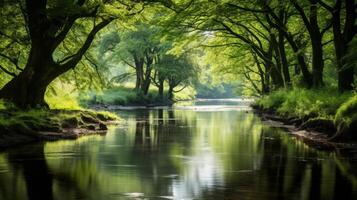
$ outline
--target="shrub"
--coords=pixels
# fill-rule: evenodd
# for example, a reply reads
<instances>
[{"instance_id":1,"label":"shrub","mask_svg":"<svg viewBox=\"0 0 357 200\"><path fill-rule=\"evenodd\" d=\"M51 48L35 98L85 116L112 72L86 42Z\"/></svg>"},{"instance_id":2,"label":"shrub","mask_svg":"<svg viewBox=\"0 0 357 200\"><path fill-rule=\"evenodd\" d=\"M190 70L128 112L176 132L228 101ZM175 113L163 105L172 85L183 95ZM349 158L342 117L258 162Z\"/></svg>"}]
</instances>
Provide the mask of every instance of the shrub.
<instances>
[{"instance_id":1,"label":"shrub","mask_svg":"<svg viewBox=\"0 0 357 200\"><path fill-rule=\"evenodd\" d=\"M319 89L306 89L296 88L291 90L279 90L272 93L268 95L257 101L257 104L264 109L271 109L277 111L279 114L302 118L307 116L310 117L318 117L322 118L333 119L338 109L348 98L352 96L352 93L339 94L337 90L329 88Z\"/></svg>"}]
</instances>

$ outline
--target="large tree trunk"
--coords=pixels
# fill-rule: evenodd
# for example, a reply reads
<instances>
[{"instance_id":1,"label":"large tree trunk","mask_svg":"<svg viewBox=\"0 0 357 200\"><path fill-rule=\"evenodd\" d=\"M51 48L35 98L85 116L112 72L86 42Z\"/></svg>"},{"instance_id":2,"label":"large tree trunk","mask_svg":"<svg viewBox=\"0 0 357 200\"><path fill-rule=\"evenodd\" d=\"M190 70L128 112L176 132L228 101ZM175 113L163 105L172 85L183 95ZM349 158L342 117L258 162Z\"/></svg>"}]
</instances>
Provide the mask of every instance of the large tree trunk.
<instances>
[{"instance_id":1,"label":"large tree trunk","mask_svg":"<svg viewBox=\"0 0 357 200\"><path fill-rule=\"evenodd\" d=\"M265 67L265 72L263 69L261 63L258 58L255 52L253 51L252 50L252 55L256 64L259 74L261 87L261 91L260 89L262 95L268 94L270 90L269 85L269 78L270 78L268 73L266 72L268 71ZM266 67L265 64L264 66Z\"/></svg>"},{"instance_id":2,"label":"large tree trunk","mask_svg":"<svg viewBox=\"0 0 357 200\"><path fill-rule=\"evenodd\" d=\"M46 89L50 81L42 80L35 78L39 76L39 73L31 74L25 72L21 72L17 77L13 79L7 84L4 87L0 92L0 98L5 99L14 103L18 106L22 108L29 107L49 107L45 102L44 98Z\"/></svg>"},{"instance_id":3,"label":"large tree trunk","mask_svg":"<svg viewBox=\"0 0 357 200\"><path fill-rule=\"evenodd\" d=\"M338 77L338 87L340 92L349 91L353 90L354 73L354 69L353 67L347 68L344 67L346 63L344 58L347 53L347 46L344 41L342 35L337 31L335 27L334 28L334 41L336 58L336 62Z\"/></svg>"},{"instance_id":4,"label":"large tree trunk","mask_svg":"<svg viewBox=\"0 0 357 200\"><path fill-rule=\"evenodd\" d=\"M317 10L317 0L310 0L310 26L309 31L311 40L312 48L312 67L313 81L313 85L314 87L318 87L323 86L323 72L324 66L323 53L322 38L322 34L319 27L317 17L318 13Z\"/></svg>"},{"instance_id":5,"label":"large tree trunk","mask_svg":"<svg viewBox=\"0 0 357 200\"><path fill-rule=\"evenodd\" d=\"M142 84L142 90L144 95L147 95L148 93L151 82L151 74L152 70L153 58L148 54L150 53L146 52L146 68L143 81Z\"/></svg>"},{"instance_id":6,"label":"large tree trunk","mask_svg":"<svg viewBox=\"0 0 357 200\"><path fill-rule=\"evenodd\" d=\"M43 106L48 107L44 99L45 94L47 86L57 77L57 74L61 72L60 70L56 73L54 67L55 63L51 60L51 54L49 54L48 46L40 43L39 41L33 41L32 47L30 53L27 64L23 71L4 86L0 91L0 98L5 99L14 103L20 107L41 107Z\"/></svg>"},{"instance_id":7,"label":"large tree trunk","mask_svg":"<svg viewBox=\"0 0 357 200\"><path fill-rule=\"evenodd\" d=\"M318 16L318 12L317 8L318 0L309 0L310 12L308 18L303 7L301 7L297 1L298 0L290 0L290 1L298 12L304 24L308 31L311 40L312 50L312 86L317 87L319 87L323 85L323 74L324 62L323 58L322 37L322 33L319 28L317 16Z\"/></svg>"},{"instance_id":8,"label":"large tree trunk","mask_svg":"<svg viewBox=\"0 0 357 200\"><path fill-rule=\"evenodd\" d=\"M134 51L133 55L135 67L136 75L136 84L135 89L137 92L141 91L143 83L143 73L144 62L144 58L139 57Z\"/></svg>"},{"instance_id":9,"label":"large tree trunk","mask_svg":"<svg viewBox=\"0 0 357 200\"><path fill-rule=\"evenodd\" d=\"M267 1L261 1L262 5L263 3L263 8L268 11L269 14L266 14L266 18L268 23L275 28L277 28L280 33L282 33L288 42L295 54L298 62L298 64L303 76L303 81L306 86L306 87L310 88L312 85L312 75L308 69L303 52L302 53L302 48L300 44L297 40L295 40L293 35L289 32L281 18L276 14L275 14L274 10L270 8L270 7L267 3ZM274 20L275 21L271 20L270 15ZM289 0L292 1L294 0Z\"/></svg>"},{"instance_id":10,"label":"large tree trunk","mask_svg":"<svg viewBox=\"0 0 357 200\"><path fill-rule=\"evenodd\" d=\"M336 62L338 77L338 87L340 92L349 91L353 90L354 74L354 67L346 68L344 67L346 63L344 57L346 56L348 49L348 45L356 34L357 32L355 28L354 22L356 19L356 15L354 7L354 1L345 0L346 14L344 27L344 31L341 30L341 12L342 0L338 0L335 5L333 9L330 7L330 11L332 14L332 24L333 30L336 59L337 63Z\"/></svg>"},{"instance_id":11,"label":"large tree trunk","mask_svg":"<svg viewBox=\"0 0 357 200\"><path fill-rule=\"evenodd\" d=\"M280 61L277 61L277 65L274 64L273 59L273 51L278 49L274 47L277 47L276 40L274 43L275 37L274 35L271 35L271 42L265 60L265 64L267 71L269 74L272 80L273 89L277 89L283 87L284 85L282 76L281 72L281 68Z\"/></svg>"},{"instance_id":12,"label":"large tree trunk","mask_svg":"<svg viewBox=\"0 0 357 200\"><path fill-rule=\"evenodd\" d=\"M323 56L323 52L321 40L321 37L317 36L318 37L311 37L312 41L312 47L313 53L312 64L313 68L312 72L313 76L313 85L314 87L318 87L323 86L323 71L324 65Z\"/></svg>"},{"instance_id":13,"label":"large tree trunk","mask_svg":"<svg viewBox=\"0 0 357 200\"><path fill-rule=\"evenodd\" d=\"M282 75L282 60L281 56L278 42L275 35L273 34L271 34L271 44L275 54L274 59L275 57L276 62L275 66L272 62L272 66L273 66L271 71L272 75L271 75L274 81L277 88L284 87L284 81Z\"/></svg>"}]
</instances>

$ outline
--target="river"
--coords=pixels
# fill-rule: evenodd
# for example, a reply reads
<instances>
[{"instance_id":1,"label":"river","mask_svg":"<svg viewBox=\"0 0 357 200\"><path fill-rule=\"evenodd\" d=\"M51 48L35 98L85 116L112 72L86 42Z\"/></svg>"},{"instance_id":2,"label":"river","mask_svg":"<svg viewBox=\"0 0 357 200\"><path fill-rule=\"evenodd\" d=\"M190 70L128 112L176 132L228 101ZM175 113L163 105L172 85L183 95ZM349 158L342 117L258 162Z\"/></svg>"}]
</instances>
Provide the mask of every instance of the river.
<instances>
[{"instance_id":1,"label":"river","mask_svg":"<svg viewBox=\"0 0 357 200\"><path fill-rule=\"evenodd\" d=\"M172 108L130 109L117 111L119 115L126 120L122 125L111 127L106 135L86 136L77 140L37 143L9 149L0 153L0 200L53 200L90 199L94 200L129 199L208 199L216 200L243 199L357 199L357 152L345 156L335 152L326 152L311 148L283 130L266 125L252 112L244 101L231 99L212 101L204 100L193 102L184 102Z\"/></svg>"}]
</instances>

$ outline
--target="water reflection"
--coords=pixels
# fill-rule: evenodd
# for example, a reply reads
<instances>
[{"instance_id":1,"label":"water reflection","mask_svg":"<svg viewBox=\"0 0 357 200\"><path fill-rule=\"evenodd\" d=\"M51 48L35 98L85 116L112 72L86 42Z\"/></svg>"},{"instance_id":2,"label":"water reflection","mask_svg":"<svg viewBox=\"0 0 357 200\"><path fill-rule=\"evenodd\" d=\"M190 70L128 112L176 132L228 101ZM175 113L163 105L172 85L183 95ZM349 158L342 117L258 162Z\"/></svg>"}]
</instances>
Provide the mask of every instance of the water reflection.
<instances>
[{"instance_id":1,"label":"water reflection","mask_svg":"<svg viewBox=\"0 0 357 200\"><path fill-rule=\"evenodd\" d=\"M95 136L85 137L75 141L62 141L31 145L9 150L0 154L0 199L171 199L354 199L357 193L356 162L333 153L322 152L312 149L278 129L264 126L254 114L230 109L219 111L203 111L195 109L164 109L121 111L121 116L128 120L125 126L113 127L106 136Z\"/></svg>"},{"instance_id":2,"label":"water reflection","mask_svg":"<svg viewBox=\"0 0 357 200\"><path fill-rule=\"evenodd\" d=\"M9 163L17 174L21 171L21 175L25 183L25 187L27 191L27 197L31 200L44 199L53 200L52 192L52 182L53 178L51 173L50 173L47 165L45 156L44 151L44 144L39 144L37 145L32 145L28 147L24 148L13 149L9 150L7 155L7 159Z\"/></svg>"}]
</instances>

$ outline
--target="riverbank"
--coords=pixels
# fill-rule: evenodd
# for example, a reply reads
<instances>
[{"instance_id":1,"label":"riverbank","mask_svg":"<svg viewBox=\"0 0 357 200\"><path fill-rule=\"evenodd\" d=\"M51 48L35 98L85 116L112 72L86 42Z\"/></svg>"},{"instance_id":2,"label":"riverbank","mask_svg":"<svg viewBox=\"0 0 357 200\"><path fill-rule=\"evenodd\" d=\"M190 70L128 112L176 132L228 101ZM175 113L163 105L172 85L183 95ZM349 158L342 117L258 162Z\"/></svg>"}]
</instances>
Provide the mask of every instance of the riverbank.
<instances>
[{"instance_id":1,"label":"riverbank","mask_svg":"<svg viewBox=\"0 0 357 200\"><path fill-rule=\"evenodd\" d=\"M255 114L256 114L262 119L263 123L269 126L283 129L290 134L296 137L303 142L308 145L314 148L322 150L334 151L339 150L353 150L357 149L357 141L353 140L348 141L344 140L336 141L329 138L337 132L333 131L336 130L331 120L322 120L319 122L320 124L325 123L326 127L318 126L310 126L306 123L302 127L303 120L296 118L287 118L275 113L275 112L264 110L254 105L252 105Z\"/></svg>"},{"instance_id":2,"label":"riverbank","mask_svg":"<svg viewBox=\"0 0 357 200\"><path fill-rule=\"evenodd\" d=\"M105 134L107 131L107 125L111 124L118 123L119 117L108 112L103 112L87 110L56 110L34 109L24 111L22 110L12 110L2 109L0 112L0 148L5 148L17 145L40 141L49 141L65 139L76 139L84 135L97 134Z\"/></svg>"},{"instance_id":3,"label":"riverbank","mask_svg":"<svg viewBox=\"0 0 357 200\"><path fill-rule=\"evenodd\" d=\"M175 94L174 99L170 99L166 90L163 95L164 96L160 96L156 88L151 88L148 93L145 95L137 91L133 88L125 87L112 87L114 88L106 89L99 93L87 93L80 96L79 100L82 107L90 107L88 108L97 107L101 107L106 108L112 106L112 107L119 106L144 106L148 107L159 106L171 106L175 101L180 100L186 100L190 99L190 100L194 98L194 94L189 93L185 92L185 93L181 92L180 94Z\"/></svg>"},{"instance_id":4,"label":"riverbank","mask_svg":"<svg viewBox=\"0 0 357 200\"><path fill-rule=\"evenodd\" d=\"M340 94L333 90L314 90L294 89L292 90L283 90L277 91L256 101L252 106L258 114L262 116L263 120L268 121L276 121L282 123L279 125L290 130L289 131L307 141L321 145L328 146L335 146L339 144L356 143L357 139L355 132L357 129L357 97L355 94L351 93Z\"/></svg>"}]
</instances>

